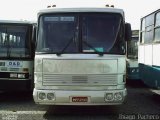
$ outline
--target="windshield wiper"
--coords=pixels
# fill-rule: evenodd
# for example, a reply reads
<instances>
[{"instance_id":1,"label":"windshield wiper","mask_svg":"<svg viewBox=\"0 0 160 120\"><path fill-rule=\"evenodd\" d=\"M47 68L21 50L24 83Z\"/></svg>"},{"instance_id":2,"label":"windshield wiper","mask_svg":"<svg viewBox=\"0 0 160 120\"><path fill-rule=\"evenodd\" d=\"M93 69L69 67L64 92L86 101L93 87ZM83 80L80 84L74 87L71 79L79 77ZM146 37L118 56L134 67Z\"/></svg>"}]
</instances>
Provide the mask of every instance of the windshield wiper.
<instances>
[{"instance_id":1,"label":"windshield wiper","mask_svg":"<svg viewBox=\"0 0 160 120\"><path fill-rule=\"evenodd\" d=\"M91 45L89 44L85 41L83 41L83 43L94 50L96 54L97 53L99 56L103 56L105 54L102 52L100 52Z\"/></svg>"},{"instance_id":2,"label":"windshield wiper","mask_svg":"<svg viewBox=\"0 0 160 120\"><path fill-rule=\"evenodd\" d=\"M7 42L7 46L6 44L7 50L7 57L10 58L11 51L10 48L11 48L9 39L8 30L6 29L5 41Z\"/></svg>"},{"instance_id":3,"label":"windshield wiper","mask_svg":"<svg viewBox=\"0 0 160 120\"><path fill-rule=\"evenodd\" d=\"M69 46L72 42L75 42L76 44L76 41L78 34L77 35L78 31L77 30L79 29L75 29L74 32L73 36L66 45L60 52L56 53L57 56L59 56L64 53L64 52Z\"/></svg>"},{"instance_id":4,"label":"windshield wiper","mask_svg":"<svg viewBox=\"0 0 160 120\"><path fill-rule=\"evenodd\" d=\"M64 53L64 52L73 41L74 37L72 37L66 45L63 49L61 49L63 50L58 53L55 54L58 56L59 56Z\"/></svg>"}]
</instances>

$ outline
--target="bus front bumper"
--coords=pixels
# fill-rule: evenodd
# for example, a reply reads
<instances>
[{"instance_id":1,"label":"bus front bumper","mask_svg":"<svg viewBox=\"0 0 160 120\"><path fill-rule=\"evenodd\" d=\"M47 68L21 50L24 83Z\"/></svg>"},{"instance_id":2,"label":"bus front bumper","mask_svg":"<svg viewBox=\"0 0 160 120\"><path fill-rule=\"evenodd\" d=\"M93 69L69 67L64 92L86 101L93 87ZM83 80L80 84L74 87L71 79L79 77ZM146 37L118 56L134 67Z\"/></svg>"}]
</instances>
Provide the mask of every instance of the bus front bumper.
<instances>
[{"instance_id":1,"label":"bus front bumper","mask_svg":"<svg viewBox=\"0 0 160 120\"><path fill-rule=\"evenodd\" d=\"M114 90L96 91L86 91L88 90L82 91L74 91L56 90L40 90L34 89L33 93L33 97L36 104L53 105L118 105L123 103L127 94L127 90L126 89L120 90Z\"/></svg>"}]
</instances>

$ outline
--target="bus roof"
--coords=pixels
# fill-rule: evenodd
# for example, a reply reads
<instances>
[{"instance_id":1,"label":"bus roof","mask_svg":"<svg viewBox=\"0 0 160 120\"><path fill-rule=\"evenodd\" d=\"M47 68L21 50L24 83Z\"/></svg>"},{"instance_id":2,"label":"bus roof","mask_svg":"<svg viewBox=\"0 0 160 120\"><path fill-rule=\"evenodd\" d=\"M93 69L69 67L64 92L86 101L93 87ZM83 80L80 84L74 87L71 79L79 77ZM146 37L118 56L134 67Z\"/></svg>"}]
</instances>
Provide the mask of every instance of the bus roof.
<instances>
[{"instance_id":1,"label":"bus roof","mask_svg":"<svg viewBox=\"0 0 160 120\"><path fill-rule=\"evenodd\" d=\"M61 13L76 12L103 12L114 13L118 13L122 15L123 17L124 15L124 11L122 9L112 8L95 8L97 7L93 8L85 7L86 8L81 7L83 8L50 8L42 10L39 11L38 15L44 14L47 13Z\"/></svg>"},{"instance_id":2,"label":"bus roof","mask_svg":"<svg viewBox=\"0 0 160 120\"><path fill-rule=\"evenodd\" d=\"M36 24L36 22L27 21L17 20L0 20L0 24Z\"/></svg>"},{"instance_id":3,"label":"bus roof","mask_svg":"<svg viewBox=\"0 0 160 120\"><path fill-rule=\"evenodd\" d=\"M146 18L146 17L155 13L160 12L160 9L156 10L152 12L141 18L142 19Z\"/></svg>"}]
</instances>

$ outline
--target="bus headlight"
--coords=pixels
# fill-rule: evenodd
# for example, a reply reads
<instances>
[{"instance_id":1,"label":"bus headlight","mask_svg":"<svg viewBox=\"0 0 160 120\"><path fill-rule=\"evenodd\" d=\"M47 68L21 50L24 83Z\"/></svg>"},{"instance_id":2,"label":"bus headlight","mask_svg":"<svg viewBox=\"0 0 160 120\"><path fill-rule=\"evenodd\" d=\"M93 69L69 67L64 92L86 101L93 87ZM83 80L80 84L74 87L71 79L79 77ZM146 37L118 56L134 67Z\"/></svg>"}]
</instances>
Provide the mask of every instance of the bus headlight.
<instances>
[{"instance_id":1,"label":"bus headlight","mask_svg":"<svg viewBox=\"0 0 160 120\"><path fill-rule=\"evenodd\" d=\"M44 100L46 98L46 94L44 93L39 93L39 99Z\"/></svg>"},{"instance_id":2,"label":"bus headlight","mask_svg":"<svg viewBox=\"0 0 160 120\"><path fill-rule=\"evenodd\" d=\"M113 93L106 93L105 99L108 101L114 100L113 99Z\"/></svg>"},{"instance_id":3,"label":"bus headlight","mask_svg":"<svg viewBox=\"0 0 160 120\"><path fill-rule=\"evenodd\" d=\"M123 99L122 93L120 92L114 94L114 99L120 101Z\"/></svg>"},{"instance_id":4,"label":"bus headlight","mask_svg":"<svg viewBox=\"0 0 160 120\"><path fill-rule=\"evenodd\" d=\"M25 74L18 74L18 78L25 78Z\"/></svg>"},{"instance_id":5,"label":"bus headlight","mask_svg":"<svg viewBox=\"0 0 160 120\"><path fill-rule=\"evenodd\" d=\"M47 96L48 101L49 100L53 100L55 97L54 93L48 93Z\"/></svg>"}]
</instances>

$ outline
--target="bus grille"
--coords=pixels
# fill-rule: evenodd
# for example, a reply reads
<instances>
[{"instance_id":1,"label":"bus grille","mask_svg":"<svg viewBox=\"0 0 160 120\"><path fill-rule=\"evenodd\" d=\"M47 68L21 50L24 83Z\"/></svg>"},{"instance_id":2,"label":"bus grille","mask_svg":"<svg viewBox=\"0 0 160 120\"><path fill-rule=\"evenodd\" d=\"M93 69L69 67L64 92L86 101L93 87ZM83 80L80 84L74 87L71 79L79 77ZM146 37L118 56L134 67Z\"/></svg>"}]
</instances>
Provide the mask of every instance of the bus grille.
<instances>
[{"instance_id":1,"label":"bus grille","mask_svg":"<svg viewBox=\"0 0 160 120\"><path fill-rule=\"evenodd\" d=\"M61 75L47 74L43 74L43 85L51 86L58 85L116 85L117 83L117 75Z\"/></svg>"}]
</instances>

